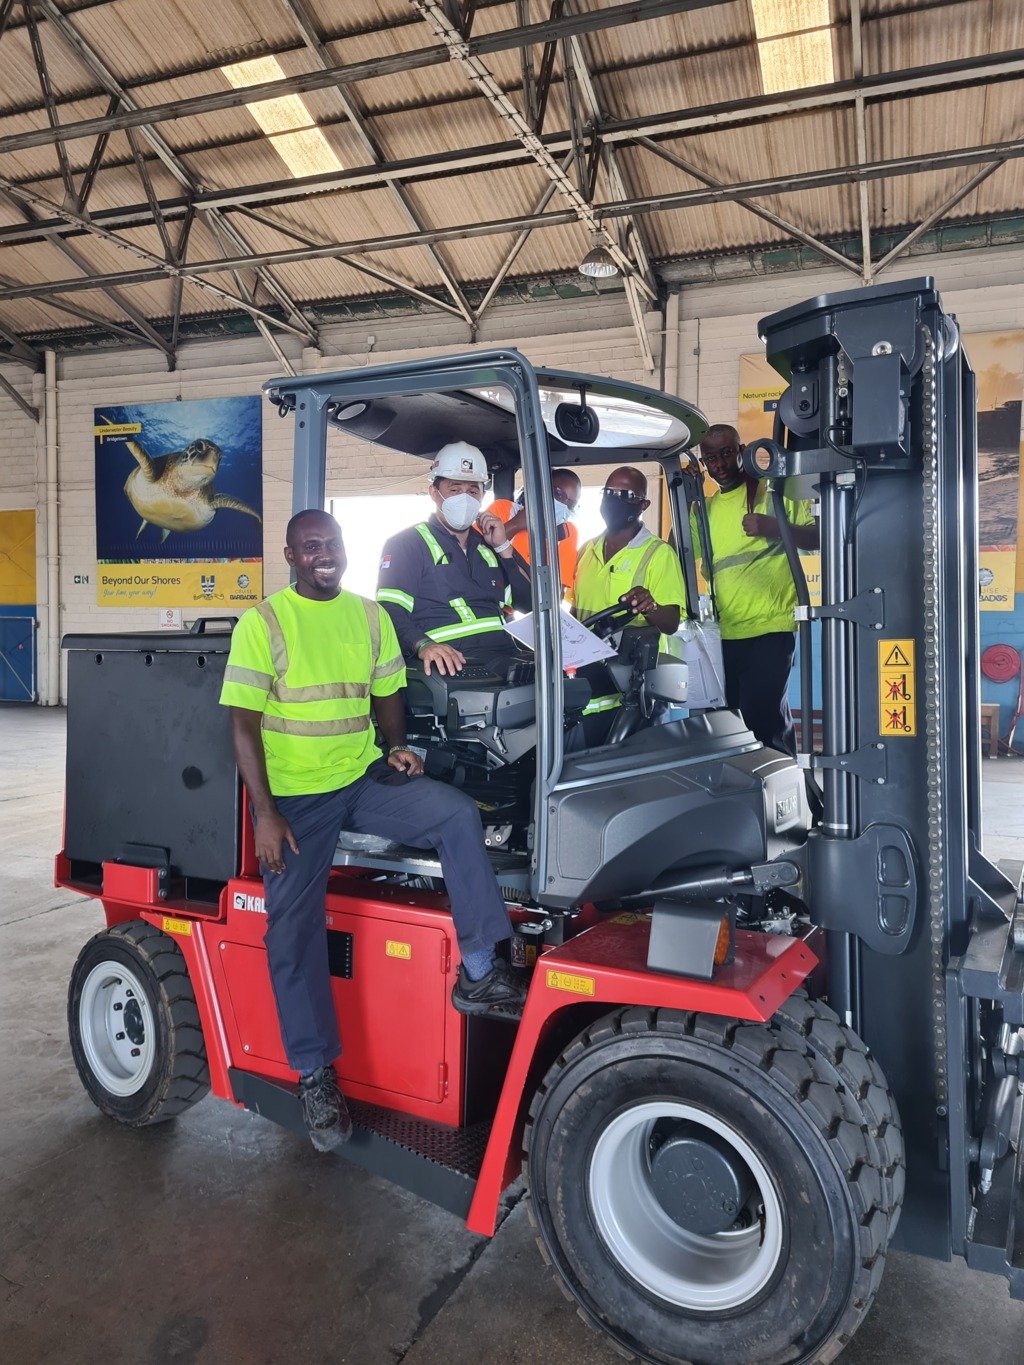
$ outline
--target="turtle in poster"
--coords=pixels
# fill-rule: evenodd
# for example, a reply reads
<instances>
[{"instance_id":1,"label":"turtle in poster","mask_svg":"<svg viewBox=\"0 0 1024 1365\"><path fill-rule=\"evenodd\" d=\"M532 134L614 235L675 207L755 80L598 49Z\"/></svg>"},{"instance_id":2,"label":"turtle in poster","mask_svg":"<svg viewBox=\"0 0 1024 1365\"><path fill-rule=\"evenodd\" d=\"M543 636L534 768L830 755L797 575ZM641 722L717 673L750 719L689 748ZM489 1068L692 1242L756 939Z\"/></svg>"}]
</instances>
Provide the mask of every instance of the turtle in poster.
<instances>
[{"instance_id":1,"label":"turtle in poster","mask_svg":"<svg viewBox=\"0 0 1024 1365\"><path fill-rule=\"evenodd\" d=\"M136 537L150 524L161 530L161 542L172 532L187 532L199 530L209 525L218 510L235 510L261 522L260 514L240 499L216 492L213 486L222 455L221 448L214 442L201 438L192 441L187 447L153 457L137 440L129 439L124 442L137 464L125 482L124 491L132 506L142 519Z\"/></svg>"}]
</instances>

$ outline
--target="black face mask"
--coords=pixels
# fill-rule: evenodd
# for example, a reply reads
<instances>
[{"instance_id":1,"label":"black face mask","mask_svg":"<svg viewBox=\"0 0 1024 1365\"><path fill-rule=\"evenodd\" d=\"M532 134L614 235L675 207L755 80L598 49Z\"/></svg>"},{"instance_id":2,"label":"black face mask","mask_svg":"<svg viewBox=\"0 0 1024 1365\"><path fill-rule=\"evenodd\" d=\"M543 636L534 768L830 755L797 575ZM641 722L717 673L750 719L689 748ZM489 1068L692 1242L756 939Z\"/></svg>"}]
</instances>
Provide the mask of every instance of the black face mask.
<instances>
[{"instance_id":1,"label":"black face mask","mask_svg":"<svg viewBox=\"0 0 1024 1365\"><path fill-rule=\"evenodd\" d=\"M639 519L639 507L627 500L605 496L602 500L600 510L601 516L609 532L614 533L621 531Z\"/></svg>"}]
</instances>

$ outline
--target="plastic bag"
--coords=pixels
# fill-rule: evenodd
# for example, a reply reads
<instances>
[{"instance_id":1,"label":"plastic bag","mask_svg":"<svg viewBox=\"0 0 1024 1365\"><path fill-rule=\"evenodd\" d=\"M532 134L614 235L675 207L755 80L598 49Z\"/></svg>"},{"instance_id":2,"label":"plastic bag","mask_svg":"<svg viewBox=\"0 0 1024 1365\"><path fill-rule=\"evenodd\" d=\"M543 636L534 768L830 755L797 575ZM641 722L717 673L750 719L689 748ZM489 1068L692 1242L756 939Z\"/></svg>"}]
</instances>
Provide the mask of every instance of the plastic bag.
<instances>
[{"instance_id":1,"label":"plastic bag","mask_svg":"<svg viewBox=\"0 0 1024 1365\"><path fill-rule=\"evenodd\" d=\"M676 638L682 641L684 660L688 666L687 707L690 711L726 706L724 667L719 623L711 619L700 621L685 618L676 633Z\"/></svg>"}]
</instances>

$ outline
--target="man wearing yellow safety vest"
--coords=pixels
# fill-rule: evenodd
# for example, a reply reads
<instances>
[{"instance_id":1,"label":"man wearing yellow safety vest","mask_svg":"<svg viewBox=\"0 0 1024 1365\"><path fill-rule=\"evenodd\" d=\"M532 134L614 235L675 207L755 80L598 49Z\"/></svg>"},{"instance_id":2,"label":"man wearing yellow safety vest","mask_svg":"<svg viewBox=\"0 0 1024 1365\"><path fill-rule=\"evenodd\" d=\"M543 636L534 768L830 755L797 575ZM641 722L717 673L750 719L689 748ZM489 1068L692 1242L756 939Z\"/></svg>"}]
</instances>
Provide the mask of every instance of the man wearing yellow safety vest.
<instances>
[{"instance_id":1,"label":"man wearing yellow safety vest","mask_svg":"<svg viewBox=\"0 0 1024 1365\"><path fill-rule=\"evenodd\" d=\"M341 1052L327 953L325 890L340 830L379 835L411 846L438 850L461 956L452 1004L470 1015L522 1007L526 991L493 949L511 933L506 907L487 857L478 809L462 792L422 776L422 760L405 745L404 663L389 617L379 606L339 588L347 562L339 525L325 512L312 508L291 518L284 557L294 570L296 582L243 614L234 631L220 701L230 709L234 754L252 806L256 853L264 871L267 960L287 1061L299 1075L299 1094L310 1139L318 1150L328 1150L351 1136L351 1120L332 1065ZM375 741L371 712L385 744L386 759Z\"/></svg>"},{"instance_id":2,"label":"man wearing yellow safety vest","mask_svg":"<svg viewBox=\"0 0 1024 1365\"><path fill-rule=\"evenodd\" d=\"M712 424L700 446L705 470L719 487L707 502L716 605L722 637L727 706L740 712L753 734L767 747L795 754L793 719L786 696L795 651L794 616L797 595L775 517L769 513L769 492L764 482L747 479L739 462L743 446L734 426ZM797 549L817 550L820 537L809 504L784 499Z\"/></svg>"},{"instance_id":3,"label":"man wearing yellow safety vest","mask_svg":"<svg viewBox=\"0 0 1024 1365\"><path fill-rule=\"evenodd\" d=\"M506 606L529 612L532 604L528 569L513 549L500 518L482 508L482 496L490 478L482 451L467 442L456 441L439 450L428 472L428 491L436 510L429 519L390 538L383 547L376 598L389 614L405 657L420 659L427 674L435 665L440 673L456 674L468 659L502 672L515 653L514 641L505 633L503 611Z\"/></svg>"},{"instance_id":4,"label":"man wearing yellow safety vest","mask_svg":"<svg viewBox=\"0 0 1024 1365\"><path fill-rule=\"evenodd\" d=\"M643 618L638 624L648 624L663 634L673 634L678 628L687 597L676 551L646 528L640 518L650 504L646 477L633 467L619 467L607 477L602 495L601 514L607 529L605 534L584 545L577 564L573 612L581 621L617 603L627 604ZM589 677L596 692L584 713L585 717L614 709L620 705L620 693L610 689L611 677L603 667Z\"/></svg>"}]
</instances>

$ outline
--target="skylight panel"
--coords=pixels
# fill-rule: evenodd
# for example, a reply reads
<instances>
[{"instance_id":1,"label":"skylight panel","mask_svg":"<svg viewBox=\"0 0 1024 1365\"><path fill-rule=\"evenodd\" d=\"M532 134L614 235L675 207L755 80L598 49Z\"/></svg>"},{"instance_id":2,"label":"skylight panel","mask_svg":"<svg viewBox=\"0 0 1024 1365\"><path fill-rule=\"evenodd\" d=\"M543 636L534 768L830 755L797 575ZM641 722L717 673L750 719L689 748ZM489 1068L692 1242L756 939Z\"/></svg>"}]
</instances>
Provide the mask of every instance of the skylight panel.
<instances>
[{"instance_id":1,"label":"skylight panel","mask_svg":"<svg viewBox=\"0 0 1024 1365\"><path fill-rule=\"evenodd\" d=\"M296 178L340 170L344 167L321 130L317 127L310 111L300 95L291 94L245 105L291 174ZM222 67L221 71L233 88L237 89L284 78L286 74L275 56L266 56Z\"/></svg>"},{"instance_id":2,"label":"skylight panel","mask_svg":"<svg viewBox=\"0 0 1024 1365\"><path fill-rule=\"evenodd\" d=\"M832 83L835 78L829 0L750 0L757 38L763 90L767 94Z\"/></svg>"}]
</instances>

